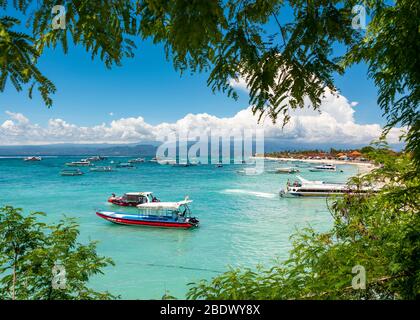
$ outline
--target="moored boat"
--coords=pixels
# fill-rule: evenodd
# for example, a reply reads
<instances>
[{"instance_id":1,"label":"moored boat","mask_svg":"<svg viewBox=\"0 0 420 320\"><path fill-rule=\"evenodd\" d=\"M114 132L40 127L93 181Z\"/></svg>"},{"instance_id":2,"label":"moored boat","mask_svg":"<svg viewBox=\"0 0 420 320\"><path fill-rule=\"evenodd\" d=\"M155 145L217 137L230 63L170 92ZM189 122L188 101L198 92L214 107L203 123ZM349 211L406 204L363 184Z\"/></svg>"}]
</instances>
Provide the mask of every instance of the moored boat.
<instances>
[{"instance_id":1,"label":"moored boat","mask_svg":"<svg viewBox=\"0 0 420 320\"><path fill-rule=\"evenodd\" d=\"M91 162L96 162L100 161L105 160L105 158L100 156L91 156L93 157L89 157L86 159L84 160Z\"/></svg>"},{"instance_id":2,"label":"moored boat","mask_svg":"<svg viewBox=\"0 0 420 320\"><path fill-rule=\"evenodd\" d=\"M262 169L256 168L245 168L241 170L236 170L237 174L244 175L258 175L263 173L264 171Z\"/></svg>"},{"instance_id":3,"label":"moored boat","mask_svg":"<svg viewBox=\"0 0 420 320\"><path fill-rule=\"evenodd\" d=\"M286 168L279 168L275 169L275 171L273 172L281 174L286 174L299 173L300 171L296 168L288 167L284 167Z\"/></svg>"},{"instance_id":4,"label":"moored boat","mask_svg":"<svg viewBox=\"0 0 420 320\"><path fill-rule=\"evenodd\" d=\"M62 170L60 173L61 176L79 176L84 174L85 173L78 169L65 169L67 170Z\"/></svg>"},{"instance_id":5,"label":"moored boat","mask_svg":"<svg viewBox=\"0 0 420 320\"><path fill-rule=\"evenodd\" d=\"M145 161L145 159L143 158L138 158L134 159L128 160L128 163L144 163Z\"/></svg>"},{"instance_id":6,"label":"moored boat","mask_svg":"<svg viewBox=\"0 0 420 320\"><path fill-rule=\"evenodd\" d=\"M322 164L324 165L315 166L309 169L309 171L314 172L336 172L336 166L332 164Z\"/></svg>"},{"instance_id":7,"label":"moored boat","mask_svg":"<svg viewBox=\"0 0 420 320\"><path fill-rule=\"evenodd\" d=\"M119 168L135 168L135 166L133 164L129 163L118 163L116 167Z\"/></svg>"},{"instance_id":8,"label":"moored boat","mask_svg":"<svg viewBox=\"0 0 420 320\"><path fill-rule=\"evenodd\" d=\"M199 222L195 217L191 217L191 212L188 204L192 202L190 199L178 202L155 202L142 204L138 206L139 212L137 213L128 213L105 211L97 211L96 214L100 217L106 220L117 224L139 226L143 226L167 228L180 228L189 229L198 226Z\"/></svg>"},{"instance_id":9,"label":"moored boat","mask_svg":"<svg viewBox=\"0 0 420 320\"><path fill-rule=\"evenodd\" d=\"M349 185L344 183L335 183L320 181L313 181L307 180L297 175L298 181L291 183L288 181L285 189L280 191L280 197L317 197L338 196L342 196L346 194L366 194L372 192L377 192L379 189L369 186L365 186L361 187Z\"/></svg>"},{"instance_id":10,"label":"moored boat","mask_svg":"<svg viewBox=\"0 0 420 320\"><path fill-rule=\"evenodd\" d=\"M42 159L42 157L36 156L30 156L32 157L27 157L22 160L29 162L28 161L30 162L31 161L41 161Z\"/></svg>"},{"instance_id":11,"label":"moored boat","mask_svg":"<svg viewBox=\"0 0 420 320\"><path fill-rule=\"evenodd\" d=\"M71 167L82 167L91 166L91 163L88 161L76 161L68 163L67 163L64 165Z\"/></svg>"},{"instance_id":12,"label":"moored boat","mask_svg":"<svg viewBox=\"0 0 420 320\"><path fill-rule=\"evenodd\" d=\"M119 206L129 206L134 207L141 204L154 202L158 202L159 200L155 197L153 196L152 192L128 192L130 193L126 193L122 196L116 196L114 193L109 199L108 197L108 202Z\"/></svg>"},{"instance_id":13,"label":"moored boat","mask_svg":"<svg viewBox=\"0 0 420 320\"><path fill-rule=\"evenodd\" d=\"M111 172L115 170L110 166L98 166L88 169L92 172Z\"/></svg>"},{"instance_id":14,"label":"moored boat","mask_svg":"<svg viewBox=\"0 0 420 320\"><path fill-rule=\"evenodd\" d=\"M171 166L176 167L185 167L196 166L199 164L195 162L186 161L188 162L179 162L169 163Z\"/></svg>"},{"instance_id":15,"label":"moored boat","mask_svg":"<svg viewBox=\"0 0 420 320\"><path fill-rule=\"evenodd\" d=\"M158 161L157 159L157 163L161 164L162 165L175 165L177 164L176 160L172 159L163 160L159 159Z\"/></svg>"}]
</instances>

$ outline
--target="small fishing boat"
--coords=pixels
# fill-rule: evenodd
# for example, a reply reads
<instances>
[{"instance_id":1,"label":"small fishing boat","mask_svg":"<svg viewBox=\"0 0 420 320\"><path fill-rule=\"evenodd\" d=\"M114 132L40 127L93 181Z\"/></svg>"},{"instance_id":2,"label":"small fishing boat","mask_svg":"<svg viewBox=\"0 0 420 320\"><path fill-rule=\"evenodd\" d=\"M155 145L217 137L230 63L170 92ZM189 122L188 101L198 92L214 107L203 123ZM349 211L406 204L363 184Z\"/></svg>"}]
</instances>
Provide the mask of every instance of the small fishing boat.
<instances>
[{"instance_id":1,"label":"small fishing boat","mask_svg":"<svg viewBox=\"0 0 420 320\"><path fill-rule=\"evenodd\" d=\"M196 166L199 164L195 162L186 161L188 162L182 162L176 163L178 162L170 163L169 163L171 166L176 167L185 167Z\"/></svg>"},{"instance_id":2,"label":"small fishing boat","mask_svg":"<svg viewBox=\"0 0 420 320\"><path fill-rule=\"evenodd\" d=\"M111 172L115 170L110 166L98 166L96 167L90 168L90 171L93 172Z\"/></svg>"},{"instance_id":3,"label":"small fishing boat","mask_svg":"<svg viewBox=\"0 0 420 320\"><path fill-rule=\"evenodd\" d=\"M82 160L91 162L96 162L100 161L105 160L105 158L101 156L93 156Z\"/></svg>"},{"instance_id":4,"label":"small fishing boat","mask_svg":"<svg viewBox=\"0 0 420 320\"><path fill-rule=\"evenodd\" d=\"M322 164L324 165L314 166L314 167L309 169L309 171L314 172L336 172L336 166L332 164Z\"/></svg>"},{"instance_id":5,"label":"small fishing boat","mask_svg":"<svg viewBox=\"0 0 420 320\"><path fill-rule=\"evenodd\" d=\"M129 160L128 163L144 163L145 161L145 159L143 158L137 158L135 159Z\"/></svg>"},{"instance_id":6,"label":"small fishing boat","mask_svg":"<svg viewBox=\"0 0 420 320\"><path fill-rule=\"evenodd\" d=\"M60 173L61 176L80 176L84 174L85 173L78 169L65 169L67 170L62 170Z\"/></svg>"},{"instance_id":7,"label":"small fishing boat","mask_svg":"<svg viewBox=\"0 0 420 320\"><path fill-rule=\"evenodd\" d=\"M155 197L153 196L152 192L128 192L130 193L126 193L122 196L116 196L114 193L109 199L108 197L108 202L119 206L129 206L134 207L141 204L147 203L158 202L159 200Z\"/></svg>"},{"instance_id":8,"label":"small fishing boat","mask_svg":"<svg viewBox=\"0 0 420 320\"><path fill-rule=\"evenodd\" d=\"M258 175L263 173L263 171L262 169L252 168L245 168L241 170L236 170L237 174L244 175Z\"/></svg>"},{"instance_id":9,"label":"small fishing boat","mask_svg":"<svg viewBox=\"0 0 420 320\"><path fill-rule=\"evenodd\" d=\"M135 166L133 164L129 163L120 163L115 167L120 168L135 168Z\"/></svg>"},{"instance_id":10,"label":"small fishing boat","mask_svg":"<svg viewBox=\"0 0 420 320\"><path fill-rule=\"evenodd\" d=\"M214 166L218 168L219 168L223 167L223 163L221 162L219 162L219 163Z\"/></svg>"},{"instance_id":11,"label":"small fishing boat","mask_svg":"<svg viewBox=\"0 0 420 320\"><path fill-rule=\"evenodd\" d=\"M104 211L97 211L96 214L100 217L106 220L117 224L139 226L159 227L166 228L180 228L189 229L198 226L199 220L194 217L191 217L191 212L188 205L193 201L185 199L185 200L178 202L155 202L138 205L139 213L128 213Z\"/></svg>"},{"instance_id":12,"label":"small fishing boat","mask_svg":"<svg viewBox=\"0 0 420 320\"><path fill-rule=\"evenodd\" d=\"M164 165L177 165L177 164L176 160L171 159L165 160L159 160L161 159L157 160L157 163Z\"/></svg>"},{"instance_id":13,"label":"small fishing boat","mask_svg":"<svg viewBox=\"0 0 420 320\"><path fill-rule=\"evenodd\" d=\"M30 156L32 157L27 157L22 160L29 162L34 161L41 161L42 159L41 157L37 156Z\"/></svg>"},{"instance_id":14,"label":"small fishing boat","mask_svg":"<svg viewBox=\"0 0 420 320\"><path fill-rule=\"evenodd\" d=\"M288 181L285 189L280 191L280 197L317 197L338 196L342 196L345 194L365 194L371 192L376 192L379 190L370 186L366 186L362 187L353 186L343 183L335 183L320 181L315 181L307 180L297 175L298 181L291 183Z\"/></svg>"},{"instance_id":15,"label":"small fishing boat","mask_svg":"<svg viewBox=\"0 0 420 320\"><path fill-rule=\"evenodd\" d=\"M71 167L82 167L91 166L91 163L88 161L76 161L68 163L67 163L64 165Z\"/></svg>"},{"instance_id":16,"label":"small fishing boat","mask_svg":"<svg viewBox=\"0 0 420 320\"><path fill-rule=\"evenodd\" d=\"M290 167L286 167L284 168L279 168L275 169L275 171L273 172L280 174L290 174L297 173L301 172L296 168Z\"/></svg>"},{"instance_id":17,"label":"small fishing boat","mask_svg":"<svg viewBox=\"0 0 420 320\"><path fill-rule=\"evenodd\" d=\"M159 162L157 161L159 160L155 157L153 158L147 162L155 163Z\"/></svg>"}]
</instances>

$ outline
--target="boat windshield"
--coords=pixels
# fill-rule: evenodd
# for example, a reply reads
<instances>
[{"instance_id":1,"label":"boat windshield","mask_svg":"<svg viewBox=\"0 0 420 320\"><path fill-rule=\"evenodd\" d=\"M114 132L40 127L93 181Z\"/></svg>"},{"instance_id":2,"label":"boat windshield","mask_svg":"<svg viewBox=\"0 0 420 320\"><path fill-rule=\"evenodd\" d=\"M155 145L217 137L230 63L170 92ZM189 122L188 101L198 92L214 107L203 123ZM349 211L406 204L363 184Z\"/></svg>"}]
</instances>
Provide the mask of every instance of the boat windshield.
<instances>
[{"instance_id":1,"label":"boat windshield","mask_svg":"<svg viewBox=\"0 0 420 320\"><path fill-rule=\"evenodd\" d=\"M290 187L301 187L302 185L303 184L299 181L295 180L294 182L287 181L287 186Z\"/></svg>"},{"instance_id":2,"label":"boat windshield","mask_svg":"<svg viewBox=\"0 0 420 320\"><path fill-rule=\"evenodd\" d=\"M187 204L183 204L176 207L164 207L156 206L155 208L150 206L138 206L139 212L139 214L143 215L164 216L171 216L174 218L178 216L183 217L190 217L191 213L190 209Z\"/></svg>"},{"instance_id":3,"label":"boat windshield","mask_svg":"<svg viewBox=\"0 0 420 320\"><path fill-rule=\"evenodd\" d=\"M137 195L129 194L125 194L123 198L128 202L133 202L141 204L149 202L148 200L148 196L144 195Z\"/></svg>"}]
</instances>

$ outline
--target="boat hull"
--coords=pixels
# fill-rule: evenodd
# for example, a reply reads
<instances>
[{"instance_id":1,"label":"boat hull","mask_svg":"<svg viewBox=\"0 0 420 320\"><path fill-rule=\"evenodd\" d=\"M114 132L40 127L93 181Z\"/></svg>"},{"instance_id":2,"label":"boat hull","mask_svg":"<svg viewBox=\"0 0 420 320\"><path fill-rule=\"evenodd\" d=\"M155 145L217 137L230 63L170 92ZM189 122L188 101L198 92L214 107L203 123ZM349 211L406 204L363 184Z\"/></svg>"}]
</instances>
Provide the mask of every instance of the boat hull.
<instances>
[{"instance_id":1,"label":"boat hull","mask_svg":"<svg viewBox=\"0 0 420 320\"><path fill-rule=\"evenodd\" d=\"M292 192L287 192L281 191L280 194L281 197L289 198L304 197L342 197L345 195L365 195L368 193L366 192L349 191L343 192L298 192L300 191ZM371 191L369 192L373 192L375 191Z\"/></svg>"},{"instance_id":2,"label":"boat hull","mask_svg":"<svg viewBox=\"0 0 420 320\"><path fill-rule=\"evenodd\" d=\"M152 220L144 218L144 219L132 217L133 218L124 217L120 217L117 215L112 215L103 213L99 211L95 213L100 217L104 219L113 223L118 224L136 226L158 227L161 228L169 228L188 229L196 227L198 224L186 222L167 221L159 220L152 221Z\"/></svg>"},{"instance_id":3,"label":"boat hull","mask_svg":"<svg viewBox=\"0 0 420 320\"><path fill-rule=\"evenodd\" d=\"M311 193L297 192L295 193L289 192L285 193L280 193L281 197L287 197L291 198L300 197L331 197L344 196L345 193Z\"/></svg>"}]
</instances>

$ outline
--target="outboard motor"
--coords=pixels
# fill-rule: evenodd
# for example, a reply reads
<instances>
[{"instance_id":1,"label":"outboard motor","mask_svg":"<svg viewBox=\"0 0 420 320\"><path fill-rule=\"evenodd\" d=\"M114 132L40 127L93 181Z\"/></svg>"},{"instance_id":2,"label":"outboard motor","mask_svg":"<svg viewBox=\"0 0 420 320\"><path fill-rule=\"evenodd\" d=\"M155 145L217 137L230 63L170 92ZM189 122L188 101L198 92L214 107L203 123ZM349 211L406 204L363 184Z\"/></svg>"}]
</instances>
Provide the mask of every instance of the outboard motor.
<instances>
[{"instance_id":1,"label":"outboard motor","mask_svg":"<svg viewBox=\"0 0 420 320\"><path fill-rule=\"evenodd\" d=\"M194 225L194 226L198 226L199 222L199 220L194 217L190 217L192 218L188 218L188 222Z\"/></svg>"}]
</instances>

